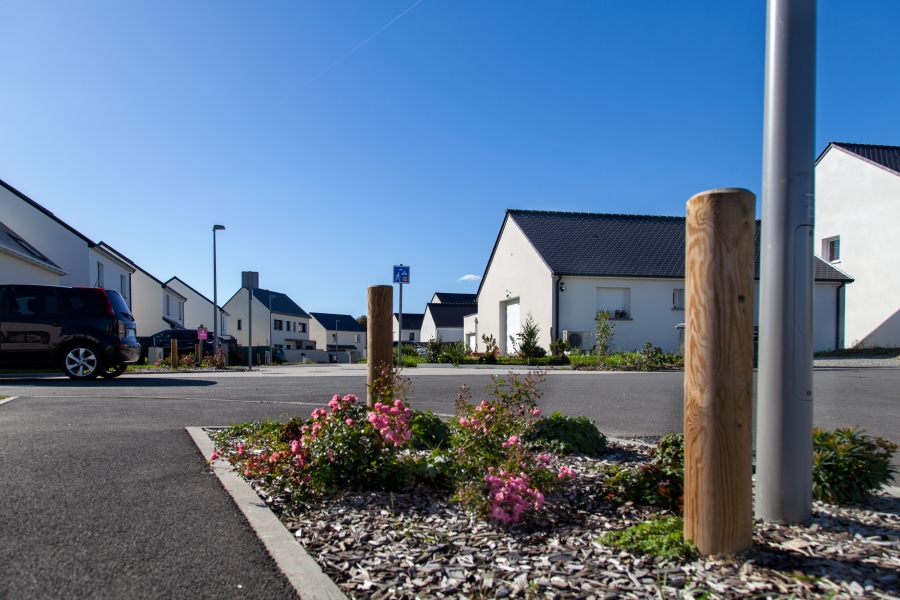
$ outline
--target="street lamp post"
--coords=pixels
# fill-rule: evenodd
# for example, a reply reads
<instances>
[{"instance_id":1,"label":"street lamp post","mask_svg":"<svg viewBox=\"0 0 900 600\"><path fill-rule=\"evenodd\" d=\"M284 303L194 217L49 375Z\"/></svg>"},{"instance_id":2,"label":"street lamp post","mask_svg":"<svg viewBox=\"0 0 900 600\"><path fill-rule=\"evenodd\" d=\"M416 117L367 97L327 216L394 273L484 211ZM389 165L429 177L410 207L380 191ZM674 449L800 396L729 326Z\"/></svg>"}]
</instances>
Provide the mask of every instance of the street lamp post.
<instances>
[{"instance_id":1,"label":"street lamp post","mask_svg":"<svg viewBox=\"0 0 900 600\"><path fill-rule=\"evenodd\" d=\"M339 350L338 343L338 329L339 319L336 319L335 328L335 356L337 360L337 354Z\"/></svg>"},{"instance_id":2,"label":"street lamp post","mask_svg":"<svg viewBox=\"0 0 900 600\"><path fill-rule=\"evenodd\" d=\"M213 313L214 311L213 326L213 334L214 353L218 355L219 344L218 335L219 313L217 301L217 277L216 254L216 231L225 230L225 226L217 224L213 226L213 258L214 292Z\"/></svg>"},{"instance_id":3,"label":"street lamp post","mask_svg":"<svg viewBox=\"0 0 900 600\"><path fill-rule=\"evenodd\" d=\"M269 309L270 313L269 318L270 324L269 353L269 357L270 363L274 362L273 324L272 303L272 299L276 296L271 294L269 296Z\"/></svg>"}]
</instances>

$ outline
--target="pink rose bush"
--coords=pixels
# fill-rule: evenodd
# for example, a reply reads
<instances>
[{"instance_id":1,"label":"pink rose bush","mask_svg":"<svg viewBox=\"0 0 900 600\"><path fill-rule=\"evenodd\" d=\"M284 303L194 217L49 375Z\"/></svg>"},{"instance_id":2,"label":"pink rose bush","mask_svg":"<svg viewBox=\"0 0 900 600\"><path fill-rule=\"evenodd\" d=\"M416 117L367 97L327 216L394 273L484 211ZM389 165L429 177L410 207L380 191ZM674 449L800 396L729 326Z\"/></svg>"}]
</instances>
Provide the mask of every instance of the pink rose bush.
<instances>
[{"instance_id":1,"label":"pink rose bush","mask_svg":"<svg viewBox=\"0 0 900 600\"><path fill-rule=\"evenodd\" d=\"M389 372L390 380L372 387L375 403L371 410L354 395L334 395L326 405L312 411L308 419L295 418L283 424L271 421L233 426L217 436L216 456L228 459L241 474L299 502L315 496L350 490L401 490L415 483L454 489L458 499L471 514L503 524L516 523L544 506L546 494L557 491L577 477L574 469L556 463L554 458L532 442L534 427L544 419L536 405L541 374L530 374L523 378L511 373L509 381L497 378L489 389L491 399L474 403L464 386L457 400L455 418L447 424L431 414L413 413L404 398L409 386L394 372Z\"/></svg>"}]
</instances>

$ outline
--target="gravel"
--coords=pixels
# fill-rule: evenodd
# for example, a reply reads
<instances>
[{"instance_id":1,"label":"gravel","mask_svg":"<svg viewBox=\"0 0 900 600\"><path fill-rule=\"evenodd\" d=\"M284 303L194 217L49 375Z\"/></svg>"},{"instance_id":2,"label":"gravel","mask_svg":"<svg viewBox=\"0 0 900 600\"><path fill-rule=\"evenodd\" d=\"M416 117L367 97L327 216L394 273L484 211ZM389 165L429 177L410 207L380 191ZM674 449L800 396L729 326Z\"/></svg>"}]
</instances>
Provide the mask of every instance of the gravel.
<instances>
[{"instance_id":1,"label":"gravel","mask_svg":"<svg viewBox=\"0 0 900 600\"><path fill-rule=\"evenodd\" d=\"M878 494L864 505L836 506L815 502L812 521L804 526L756 522L753 549L739 557L704 557L688 560L634 556L596 542L604 532L623 529L668 511L628 504L618 507L602 499L602 467L610 463L633 464L647 460L647 447L613 443L604 458L567 457L564 462L574 468L579 477L560 493L548 496L544 509L511 527L469 518L447 491L418 487L404 493L348 493L317 505L287 507L283 498L269 496L260 481L250 482L292 533L349 597L382 600L389 598L494 598L533 597L586 599L691 597L706 594L712 598L790 595L797 597L900 597L900 499Z\"/></svg>"}]
</instances>

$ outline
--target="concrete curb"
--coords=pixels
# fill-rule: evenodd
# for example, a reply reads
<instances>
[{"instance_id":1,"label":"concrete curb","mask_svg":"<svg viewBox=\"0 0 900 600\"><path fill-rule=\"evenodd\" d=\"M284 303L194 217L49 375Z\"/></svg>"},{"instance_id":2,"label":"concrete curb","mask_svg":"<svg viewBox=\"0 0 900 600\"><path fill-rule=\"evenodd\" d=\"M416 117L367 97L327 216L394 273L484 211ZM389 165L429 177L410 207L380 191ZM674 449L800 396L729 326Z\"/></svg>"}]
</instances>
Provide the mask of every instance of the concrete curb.
<instances>
[{"instance_id":1,"label":"concrete curb","mask_svg":"<svg viewBox=\"0 0 900 600\"><path fill-rule=\"evenodd\" d=\"M0 405L2 405L18 398L18 396L13 396L0 400Z\"/></svg>"},{"instance_id":2,"label":"concrete curb","mask_svg":"<svg viewBox=\"0 0 900 600\"><path fill-rule=\"evenodd\" d=\"M300 543L296 540L255 492L241 477L237 475L226 460L219 459L211 463L211 468L243 514L280 569L303 600L346 600L346 597L333 581L324 573L314 559L308 555ZM186 427L187 431L205 459L214 452L214 445L204 430L199 427Z\"/></svg>"}]
</instances>

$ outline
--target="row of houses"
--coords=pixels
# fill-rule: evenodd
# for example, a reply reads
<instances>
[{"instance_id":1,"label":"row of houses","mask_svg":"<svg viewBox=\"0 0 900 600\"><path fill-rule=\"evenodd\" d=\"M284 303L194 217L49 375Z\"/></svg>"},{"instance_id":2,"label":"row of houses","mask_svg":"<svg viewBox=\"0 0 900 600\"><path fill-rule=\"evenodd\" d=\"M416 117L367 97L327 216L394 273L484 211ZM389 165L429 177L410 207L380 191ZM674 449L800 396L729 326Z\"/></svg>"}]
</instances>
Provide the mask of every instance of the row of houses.
<instances>
[{"instance_id":1,"label":"row of houses","mask_svg":"<svg viewBox=\"0 0 900 600\"><path fill-rule=\"evenodd\" d=\"M633 350L649 342L668 351L677 351L685 304L685 217L514 210L507 210L476 294L436 294L423 314L403 315L403 339L423 341L440 337L446 342L463 340L474 352L484 352L483 334L495 337L503 354L513 352L510 338L519 332L529 314L540 327L540 342L546 349L554 339L567 339L572 347L588 352L594 345L595 315L607 309L615 326L615 344L619 349ZM816 237L814 243L814 350L825 351L849 347L900 346L900 279L896 275L900 261L892 246L895 224L900 221L900 147L831 142L816 160ZM758 320L760 232L764 224L757 221L755 324ZM393 330L398 334L397 316Z\"/></svg>"},{"instance_id":2,"label":"row of houses","mask_svg":"<svg viewBox=\"0 0 900 600\"><path fill-rule=\"evenodd\" d=\"M318 362L357 360L365 356L366 330L350 315L312 312L308 313L284 293L252 287L253 303L248 303L249 290L243 287L223 306L216 311L212 301L176 275L164 282L105 241L94 241L12 186L0 179L0 283L57 285L99 287L116 291L126 300L134 315L139 335L148 336L167 329L211 327L218 317L218 332L225 340L233 338L238 345L247 345L251 310L253 317L253 344L289 350L296 359L306 358Z\"/></svg>"}]
</instances>

